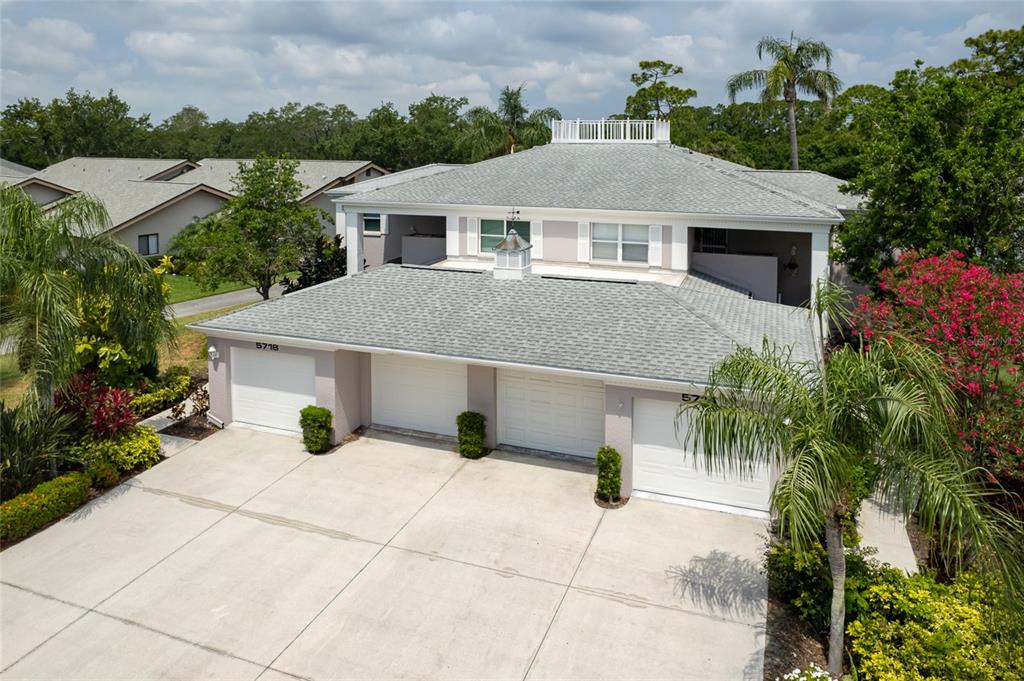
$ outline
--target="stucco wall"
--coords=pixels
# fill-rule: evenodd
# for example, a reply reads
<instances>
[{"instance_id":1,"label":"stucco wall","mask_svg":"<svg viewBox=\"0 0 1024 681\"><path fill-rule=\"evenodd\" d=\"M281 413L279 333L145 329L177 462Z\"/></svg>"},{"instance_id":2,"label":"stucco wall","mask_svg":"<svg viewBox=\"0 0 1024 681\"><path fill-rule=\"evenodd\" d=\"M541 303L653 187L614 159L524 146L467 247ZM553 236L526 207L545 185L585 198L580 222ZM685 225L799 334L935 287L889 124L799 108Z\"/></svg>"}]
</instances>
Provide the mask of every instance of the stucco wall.
<instances>
[{"instance_id":1,"label":"stucco wall","mask_svg":"<svg viewBox=\"0 0 1024 681\"><path fill-rule=\"evenodd\" d=\"M335 400L334 413L335 434L336 442L362 425L369 423L369 412L364 413L361 391L363 383L362 376L364 366L368 368L369 363L363 361L363 357L369 358L368 353L343 350L334 351L334 382Z\"/></svg>"},{"instance_id":2,"label":"stucco wall","mask_svg":"<svg viewBox=\"0 0 1024 681\"><path fill-rule=\"evenodd\" d=\"M578 222L565 221L543 220L543 241L544 255L543 262L577 262L578 254L577 250L578 230Z\"/></svg>"},{"instance_id":3,"label":"stucco wall","mask_svg":"<svg viewBox=\"0 0 1024 681\"><path fill-rule=\"evenodd\" d=\"M435 235L443 239L445 235L445 218L441 216L395 215L389 215L387 220L388 226L388 233L384 242L383 258L385 262L390 262L403 257L402 248L402 238L413 233ZM442 242L441 251L443 256L444 250Z\"/></svg>"},{"instance_id":4,"label":"stucco wall","mask_svg":"<svg viewBox=\"0 0 1024 681\"><path fill-rule=\"evenodd\" d=\"M325 211L326 215L322 221L324 228L324 232L328 237L333 239L337 232L335 221L335 205L332 201L332 197L325 193L321 193L312 200L308 202L308 205L314 206Z\"/></svg>"},{"instance_id":5,"label":"stucco wall","mask_svg":"<svg viewBox=\"0 0 1024 681\"><path fill-rule=\"evenodd\" d=\"M220 208L225 203L224 199L206 192L197 192L114 233L117 237L134 251L138 251L138 236L155 233L159 235L159 254L166 253L172 237L198 217L205 217Z\"/></svg>"},{"instance_id":6,"label":"stucco wall","mask_svg":"<svg viewBox=\"0 0 1024 681\"><path fill-rule=\"evenodd\" d=\"M467 410L479 412L486 418L486 446L491 447L496 447L497 415L497 370L493 367L489 367L474 365L467 365Z\"/></svg>"},{"instance_id":7,"label":"stucco wall","mask_svg":"<svg viewBox=\"0 0 1024 681\"><path fill-rule=\"evenodd\" d=\"M776 302L777 297L779 270L778 258L773 257L718 253L694 253L691 258L691 268L735 284L751 291L754 299L763 301Z\"/></svg>"},{"instance_id":8,"label":"stucco wall","mask_svg":"<svg viewBox=\"0 0 1024 681\"><path fill-rule=\"evenodd\" d=\"M38 205L43 206L66 196L68 194L43 185L31 183L22 187L26 194L35 201Z\"/></svg>"}]
</instances>

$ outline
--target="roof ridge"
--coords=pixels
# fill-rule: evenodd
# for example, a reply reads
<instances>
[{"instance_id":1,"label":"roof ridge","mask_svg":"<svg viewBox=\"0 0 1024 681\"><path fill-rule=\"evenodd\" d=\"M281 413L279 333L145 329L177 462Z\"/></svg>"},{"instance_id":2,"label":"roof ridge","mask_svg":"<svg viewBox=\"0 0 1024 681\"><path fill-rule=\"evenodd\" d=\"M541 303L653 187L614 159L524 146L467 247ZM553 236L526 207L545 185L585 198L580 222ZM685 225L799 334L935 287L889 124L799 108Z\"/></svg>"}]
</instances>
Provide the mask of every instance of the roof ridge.
<instances>
[{"instance_id":1,"label":"roof ridge","mask_svg":"<svg viewBox=\"0 0 1024 681\"><path fill-rule=\"evenodd\" d=\"M685 309L692 315L701 321L713 331L718 332L740 347L745 347L745 343L738 340L734 337L731 331L699 311L691 307L683 297L670 292L667 284L654 283L655 289L662 293L667 298Z\"/></svg>"},{"instance_id":2,"label":"roof ridge","mask_svg":"<svg viewBox=\"0 0 1024 681\"><path fill-rule=\"evenodd\" d=\"M734 178L768 192L782 197L794 202L822 213L823 217L842 217L826 204L818 202L803 195L760 180L746 176L749 170L739 171L722 166L717 166L689 156L684 154L675 154L683 160Z\"/></svg>"}]
</instances>

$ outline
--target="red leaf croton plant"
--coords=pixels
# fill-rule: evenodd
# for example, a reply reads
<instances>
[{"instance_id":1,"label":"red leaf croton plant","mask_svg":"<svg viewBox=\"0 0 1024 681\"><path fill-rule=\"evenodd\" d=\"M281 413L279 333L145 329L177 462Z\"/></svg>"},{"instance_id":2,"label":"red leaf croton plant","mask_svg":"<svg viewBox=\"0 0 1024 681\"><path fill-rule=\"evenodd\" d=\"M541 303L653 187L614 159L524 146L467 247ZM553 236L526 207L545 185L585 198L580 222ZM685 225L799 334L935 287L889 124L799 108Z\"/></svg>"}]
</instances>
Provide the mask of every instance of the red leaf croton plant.
<instances>
[{"instance_id":1,"label":"red leaf croton plant","mask_svg":"<svg viewBox=\"0 0 1024 681\"><path fill-rule=\"evenodd\" d=\"M859 296L853 330L869 343L873 337L900 334L932 347L947 362L956 388L964 399L966 419L962 437L964 448L992 473L1015 486L1024 485L1024 371L1024 273L999 274L967 261L959 251L940 257L920 257L914 252L905 253L896 265L883 272L878 294Z\"/></svg>"}]
</instances>

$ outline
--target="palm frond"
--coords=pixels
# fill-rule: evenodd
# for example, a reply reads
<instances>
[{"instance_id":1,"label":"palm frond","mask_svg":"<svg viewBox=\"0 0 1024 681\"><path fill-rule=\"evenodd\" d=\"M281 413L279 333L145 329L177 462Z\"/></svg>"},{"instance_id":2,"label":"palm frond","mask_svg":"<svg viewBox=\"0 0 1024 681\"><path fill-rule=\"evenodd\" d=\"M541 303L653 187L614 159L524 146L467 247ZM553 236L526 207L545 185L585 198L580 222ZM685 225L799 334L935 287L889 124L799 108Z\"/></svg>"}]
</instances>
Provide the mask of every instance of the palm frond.
<instances>
[{"instance_id":1,"label":"palm frond","mask_svg":"<svg viewBox=\"0 0 1024 681\"><path fill-rule=\"evenodd\" d=\"M736 74L728 79L726 89L731 102L735 103L736 97L739 92L746 90L763 88L767 82L768 72L762 69L756 69Z\"/></svg>"}]
</instances>

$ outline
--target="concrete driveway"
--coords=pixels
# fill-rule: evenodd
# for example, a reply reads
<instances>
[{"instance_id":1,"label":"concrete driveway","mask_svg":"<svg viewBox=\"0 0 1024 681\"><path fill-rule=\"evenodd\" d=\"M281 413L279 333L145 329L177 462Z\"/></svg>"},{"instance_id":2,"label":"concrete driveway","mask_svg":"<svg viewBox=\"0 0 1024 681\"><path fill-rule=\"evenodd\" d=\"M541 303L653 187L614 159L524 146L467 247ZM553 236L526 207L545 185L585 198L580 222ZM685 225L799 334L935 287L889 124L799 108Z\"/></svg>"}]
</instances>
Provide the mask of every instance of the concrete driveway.
<instances>
[{"instance_id":1,"label":"concrete driveway","mask_svg":"<svg viewBox=\"0 0 1024 681\"><path fill-rule=\"evenodd\" d=\"M376 433L321 457L306 455L296 439L232 427L182 452L101 497L67 519L0 554L2 622L0 665L3 679L444 679L761 679L766 585L758 570L764 521L638 499L617 510L601 510L593 502L594 477L589 465L499 452L479 461L460 460L449 445Z\"/></svg>"}]
</instances>

